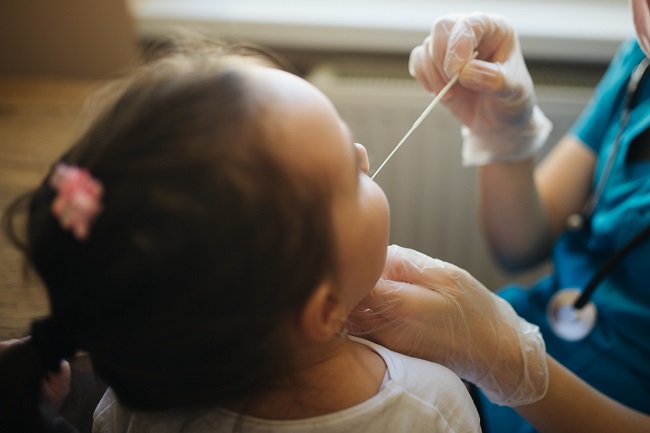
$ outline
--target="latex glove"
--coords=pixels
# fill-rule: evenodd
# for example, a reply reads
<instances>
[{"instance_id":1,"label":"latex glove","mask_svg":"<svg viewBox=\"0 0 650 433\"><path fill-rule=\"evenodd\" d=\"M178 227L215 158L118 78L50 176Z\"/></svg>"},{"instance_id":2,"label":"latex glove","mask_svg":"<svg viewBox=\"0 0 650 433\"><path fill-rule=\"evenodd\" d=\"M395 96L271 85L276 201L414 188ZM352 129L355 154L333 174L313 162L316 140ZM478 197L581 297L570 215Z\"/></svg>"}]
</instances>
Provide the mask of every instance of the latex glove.
<instances>
[{"instance_id":1,"label":"latex glove","mask_svg":"<svg viewBox=\"0 0 650 433\"><path fill-rule=\"evenodd\" d=\"M445 104L462 123L463 147L463 164L468 165L480 165L498 161L516 161L530 158L543 146L552 128L552 124L537 105L533 83L524 61L515 30L509 22L501 16L476 12L466 15L455 14L443 16L434 22L430 36L425 39L424 43L412 50L409 62L410 73L429 91L437 93L460 70L459 84L452 87L444 100ZM478 53L477 59L471 59L474 52Z\"/></svg>"},{"instance_id":2,"label":"latex glove","mask_svg":"<svg viewBox=\"0 0 650 433\"><path fill-rule=\"evenodd\" d=\"M512 407L532 403L545 396L548 386L548 374L544 341L538 328L519 317L508 303L491 292L463 269L412 250L393 245L389 247L387 260L383 276L371 293L350 316L349 325L350 333L370 339L396 351L445 365L462 378L477 385L493 403Z\"/></svg>"}]
</instances>

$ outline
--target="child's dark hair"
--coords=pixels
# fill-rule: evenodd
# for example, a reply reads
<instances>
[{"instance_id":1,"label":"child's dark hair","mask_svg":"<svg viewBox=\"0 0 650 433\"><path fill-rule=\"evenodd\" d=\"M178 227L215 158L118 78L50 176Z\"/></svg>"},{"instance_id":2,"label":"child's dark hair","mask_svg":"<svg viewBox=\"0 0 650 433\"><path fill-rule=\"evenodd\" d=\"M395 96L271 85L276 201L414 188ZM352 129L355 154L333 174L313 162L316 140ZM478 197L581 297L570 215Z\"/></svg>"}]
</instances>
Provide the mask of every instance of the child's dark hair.
<instances>
[{"instance_id":1,"label":"child's dark hair","mask_svg":"<svg viewBox=\"0 0 650 433\"><path fill-rule=\"evenodd\" d=\"M203 48L192 52L177 51L148 65L132 77L109 108L103 111L62 159L67 164L87 169L103 186L102 210L92 225L88 239L80 241L69 231L62 229L50 210L55 193L46 181L30 195L13 203L3 217L5 229L44 281L52 307L49 320L72 348L89 352L96 374L111 386L124 406L141 410L196 409L247 399L291 371L283 335L285 327L319 282L333 274L335 266L327 186L284 166L264 145L267 135L256 118L269 108L258 101L248 85L245 70L253 60ZM40 382L54 366L43 358L43 338L35 338L4 351L0 358L0 425L10 423L18 431L45 431L42 413L38 418ZM27 210L26 236L21 240L14 223L22 208ZM18 370L24 371L20 381L9 382ZM19 407L21 420L13 418Z\"/></svg>"}]
</instances>

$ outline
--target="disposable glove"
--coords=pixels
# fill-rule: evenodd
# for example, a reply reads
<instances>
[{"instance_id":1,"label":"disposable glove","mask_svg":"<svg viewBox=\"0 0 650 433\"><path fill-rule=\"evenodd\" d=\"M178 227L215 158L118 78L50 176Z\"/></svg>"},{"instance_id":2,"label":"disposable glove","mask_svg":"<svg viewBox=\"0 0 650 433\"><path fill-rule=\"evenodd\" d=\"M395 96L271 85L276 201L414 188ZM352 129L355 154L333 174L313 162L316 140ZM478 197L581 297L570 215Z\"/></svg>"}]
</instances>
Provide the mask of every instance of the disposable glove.
<instances>
[{"instance_id":1,"label":"disposable glove","mask_svg":"<svg viewBox=\"0 0 650 433\"><path fill-rule=\"evenodd\" d=\"M377 342L393 350L447 366L461 378L477 385L493 403L514 407L532 403L544 397L548 387L548 374L544 341L538 328L519 317L508 303L491 292L463 269L412 250L393 245L389 247L386 265L381 279L371 293L353 312L348 320L351 333Z\"/></svg>"},{"instance_id":2,"label":"disposable glove","mask_svg":"<svg viewBox=\"0 0 650 433\"><path fill-rule=\"evenodd\" d=\"M533 83L524 61L515 30L509 22L501 16L476 12L466 15L452 14L441 17L434 22L431 33L422 44L412 50L409 62L410 73L429 91L438 93L455 74L460 71L459 83L452 88L443 102L462 123L463 149L463 165L482 165L497 161L519 161L533 156L544 144L552 128L552 124L537 105ZM478 53L476 59L471 59L474 52Z\"/></svg>"}]
</instances>

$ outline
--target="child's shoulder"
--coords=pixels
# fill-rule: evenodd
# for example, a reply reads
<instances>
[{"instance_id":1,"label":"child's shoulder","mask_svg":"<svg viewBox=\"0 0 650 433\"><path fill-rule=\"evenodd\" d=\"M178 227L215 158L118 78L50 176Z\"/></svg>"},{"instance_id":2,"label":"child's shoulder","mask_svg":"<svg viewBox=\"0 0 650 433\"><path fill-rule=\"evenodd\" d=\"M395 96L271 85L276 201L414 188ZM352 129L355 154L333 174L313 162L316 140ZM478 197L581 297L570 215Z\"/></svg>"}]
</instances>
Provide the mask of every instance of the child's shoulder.
<instances>
[{"instance_id":1,"label":"child's shoulder","mask_svg":"<svg viewBox=\"0 0 650 433\"><path fill-rule=\"evenodd\" d=\"M379 354L386 364L388 377L384 385L383 392L392 394L390 407L398 407L401 414L407 414L411 424L409 431L420 431L420 427L425 429L421 431L439 431L431 426L438 426L440 431L463 431L480 432L479 416L467 389L459 377L445 366L398 353L377 344L361 339L353 339Z\"/></svg>"},{"instance_id":2,"label":"child's shoulder","mask_svg":"<svg viewBox=\"0 0 650 433\"><path fill-rule=\"evenodd\" d=\"M465 386L457 375L446 367L440 364L408 356L391 350L385 347L363 339L351 337L356 342L363 345L376 352L385 362L390 381L403 388L407 392L416 394L422 397L439 397L459 392L464 396L467 392Z\"/></svg>"}]
</instances>

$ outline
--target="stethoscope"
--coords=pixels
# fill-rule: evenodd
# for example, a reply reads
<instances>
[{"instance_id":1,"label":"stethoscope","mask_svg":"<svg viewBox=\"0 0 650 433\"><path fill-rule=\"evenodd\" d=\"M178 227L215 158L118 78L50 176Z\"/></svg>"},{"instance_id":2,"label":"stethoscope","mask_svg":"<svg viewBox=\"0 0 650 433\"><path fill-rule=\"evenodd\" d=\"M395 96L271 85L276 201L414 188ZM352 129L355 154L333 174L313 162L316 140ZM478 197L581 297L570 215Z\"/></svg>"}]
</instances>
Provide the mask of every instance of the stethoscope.
<instances>
[{"instance_id":1,"label":"stethoscope","mask_svg":"<svg viewBox=\"0 0 650 433\"><path fill-rule=\"evenodd\" d=\"M595 290L602 281L627 254L650 236L650 224L638 233L622 247L611 255L598 269L581 291L579 288L566 288L558 291L551 299L547 308L547 316L550 327L557 336L568 341L578 341L586 337L594 328L597 318L597 310L595 304L590 300ZM629 114L635 103L640 85L649 69L650 61L646 56L633 71L626 90L626 105L621 117L620 125L604 166L602 175L591 198L581 213L571 215L567 221L568 230L578 231L586 227L601 197L611 173L613 165L619 151L622 133L629 119Z\"/></svg>"}]
</instances>

